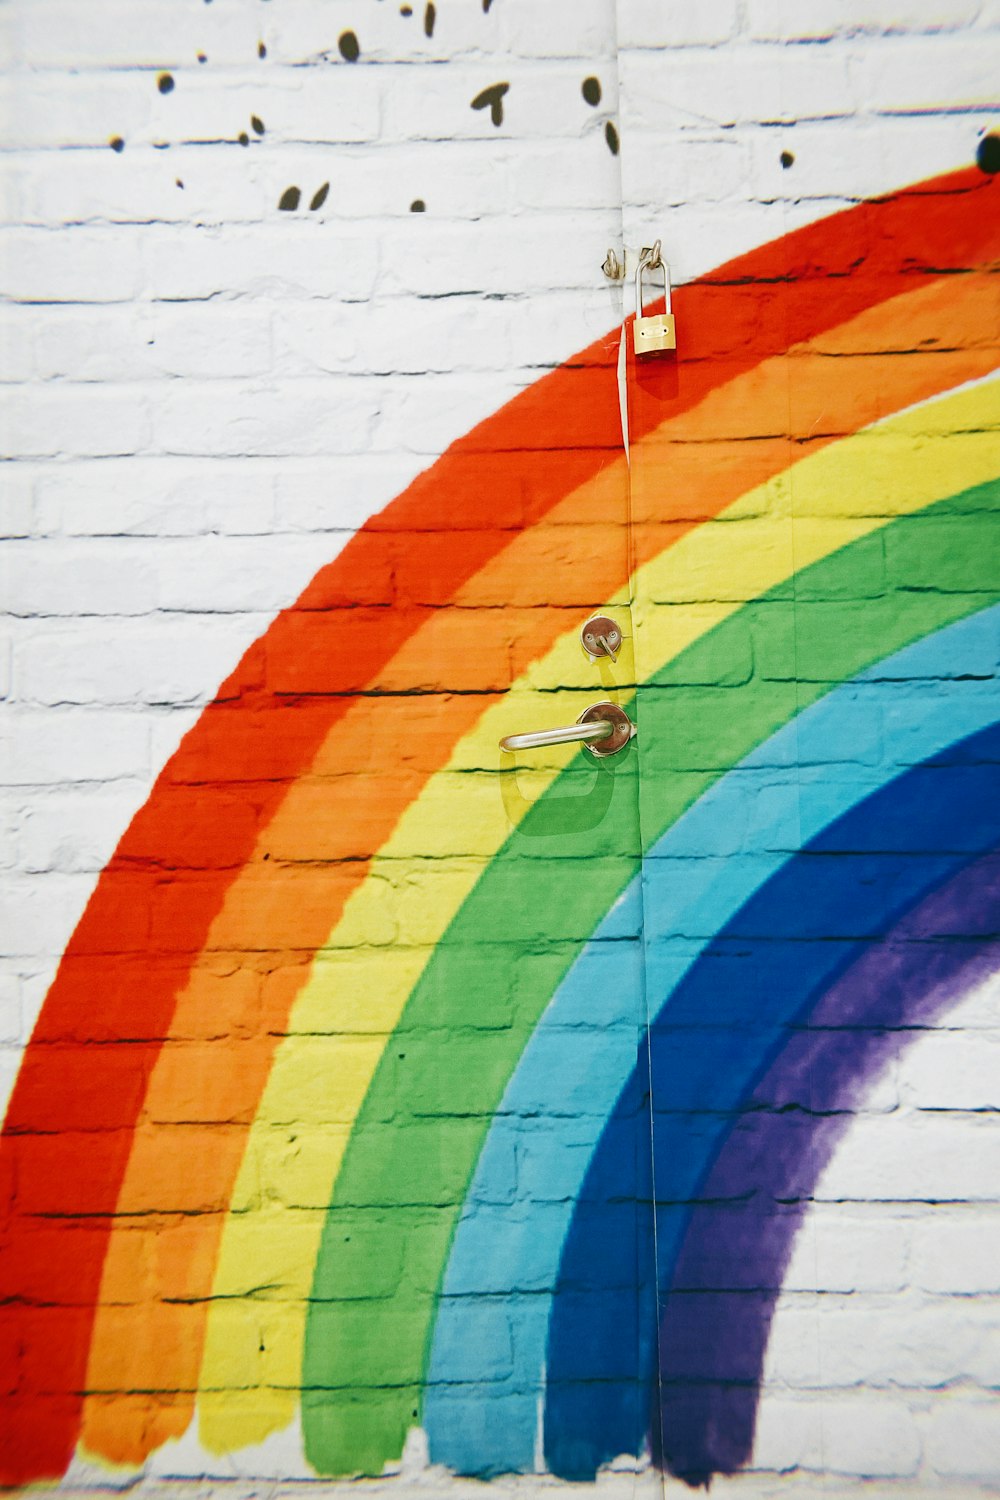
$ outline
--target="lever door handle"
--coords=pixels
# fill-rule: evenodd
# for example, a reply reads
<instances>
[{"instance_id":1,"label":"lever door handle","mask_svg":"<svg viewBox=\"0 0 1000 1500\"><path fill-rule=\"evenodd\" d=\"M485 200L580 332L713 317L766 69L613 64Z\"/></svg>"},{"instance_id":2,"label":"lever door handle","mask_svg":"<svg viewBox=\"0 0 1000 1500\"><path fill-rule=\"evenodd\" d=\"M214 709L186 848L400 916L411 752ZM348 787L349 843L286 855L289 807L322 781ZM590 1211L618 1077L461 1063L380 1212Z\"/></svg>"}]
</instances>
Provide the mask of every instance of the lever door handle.
<instances>
[{"instance_id":1,"label":"lever door handle","mask_svg":"<svg viewBox=\"0 0 1000 1500\"><path fill-rule=\"evenodd\" d=\"M537 748L564 743L583 742L591 753L599 758L618 753L637 732L636 727L622 709L609 702L600 702L585 709L574 725L510 735L500 739L500 749L507 751Z\"/></svg>"}]
</instances>

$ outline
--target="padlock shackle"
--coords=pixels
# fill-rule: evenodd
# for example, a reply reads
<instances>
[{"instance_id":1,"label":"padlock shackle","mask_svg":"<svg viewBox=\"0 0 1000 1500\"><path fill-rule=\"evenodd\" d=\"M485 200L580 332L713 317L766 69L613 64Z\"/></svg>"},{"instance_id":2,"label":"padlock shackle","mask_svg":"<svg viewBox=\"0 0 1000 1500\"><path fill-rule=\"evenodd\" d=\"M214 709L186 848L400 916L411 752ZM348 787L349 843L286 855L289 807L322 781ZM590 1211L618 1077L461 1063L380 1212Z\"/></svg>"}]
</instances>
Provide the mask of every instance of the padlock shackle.
<instances>
[{"instance_id":1,"label":"padlock shackle","mask_svg":"<svg viewBox=\"0 0 1000 1500\"><path fill-rule=\"evenodd\" d=\"M668 266L660 254L660 244L658 240L652 248L647 247L642 250L637 265L635 281L636 318L643 318L642 275L644 270L650 271L662 269L664 282L665 313L671 313L671 286Z\"/></svg>"}]
</instances>

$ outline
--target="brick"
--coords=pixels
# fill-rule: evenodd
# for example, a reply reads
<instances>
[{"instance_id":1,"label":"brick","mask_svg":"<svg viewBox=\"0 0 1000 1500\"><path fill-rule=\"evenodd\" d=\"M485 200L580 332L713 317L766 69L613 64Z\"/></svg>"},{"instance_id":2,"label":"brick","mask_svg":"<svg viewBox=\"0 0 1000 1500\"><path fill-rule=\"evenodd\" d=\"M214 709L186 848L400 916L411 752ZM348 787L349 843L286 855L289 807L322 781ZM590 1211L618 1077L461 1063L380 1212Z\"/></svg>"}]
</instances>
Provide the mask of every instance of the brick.
<instances>
[{"instance_id":1,"label":"brick","mask_svg":"<svg viewBox=\"0 0 1000 1500\"><path fill-rule=\"evenodd\" d=\"M988 1117L921 1118L900 1113L890 1120L858 1118L817 1187L817 1199L873 1199L953 1202L995 1200L1000 1162L1000 1134Z\"/></svg>"},{"instance_id":2,"label":"brick","mask_svg":"<svg viewBox=\"0 0 1000 1500\"><path fill-rule=\"evenodd\" d=\"M618 30L618 45L625 51L648 48L658 49L691 46L717 45L728 40L739 27L739 6L736 0L704 0L696 6L664 6L657 0L629 0L628 4L619 7Z\"/></svg>"},{"instance_id":3,"label":"brick","mask_svg":"<svg viewBox=\"0 0 1000 1500\"><path fill-rule=\"evenodd\" d=\"M970 1295L1000 1292L1000 1220L994 1210L984 1210L944 1219L939 1213L925 1219L913 1229L912 1275L915 1285L929 1292Z\"/></svg>"},{"instance_id":4,"label":"brick","mask_svg":"<svg viewBox=\"0 0 1000 1500\"><path fill-rule=\"evenodd\" d=\"M35 303L104 303L127 302L138 292L139 266L134 239L115 231L68 226L57 231L41 228L0 228L0 263L6 296L14 300Z\"/></svg>"},{"instance_id":5,"label":"brick","mask_svg":"<svg viewBox=\"0 0 1000 1500\"><path fill-rule=\"evenodd\" d=\"M55 457L65 453L98 457L132 454L149 442L150 425L145 394L133 387L120 387L51 384L38 389L21 388L8 404L8 447L13 456L26 458Z\"/></svg>"},{"instance_id":6,"label":"brick","mask_svg":"<svg viewBox=\"0 0 1000 1500\"><path fill-rule=\"evenodd\" d=\"M196 304L182 307L108 308L97 311L69 308L31 309L37 374L44 379L62 378L92 381L150 380L159 377L192 377L196 380L264 374L271 369L270 335L266 319L239 306Z\"/></svg>"},{"instance_id":7,"label":"brick","mask_svg":"<svg viewBox=\"0 0 1000 1500\"><path fill-rule=\"evenodd\" d=\"M31 536L34 529L34 509L32 475L28 469L14 465L6 465L0 488L0 537L11 538Z\"/></svg>"},{"instance_id":8,"label":"brick","mask_svg":"<svg viewBox=\"0 0 1000 1500\"><path fill-rule=\"evenodd\" d=\"M139 545L105 542L89 543L52 541L42 545L11 542L0 549L0 588L7 613L26 617L74 615L142 615L150 612L156 605L156 574Z\"/></svg>"},{"instance_id":9,"label":"brick","mask_svg":"<svg viewBox=\"0 0 1000 1500\"><path fill-rule=\"evenodd\" d=\"M366 450L380 402L376 390L353 382L336 391L317 382L297 381L263 389L234 382L225 390L184 382L177 385L156 402L151 415L154 444L166 452L186 456L281 456L286 454L349 453Z\"/></svg>"},{"instance_id":10,"label":"brick","mask_svg":"<svg viewBox=\"0 0 1000 1500\"><path fill-rule=\"evenodd\" d=\"M58 714L21 708L8 719L2 765L4 783L23 786L69 782L103 782L123 777L144 776L149 766L150 746L150 726L141 716L104 709L66 709Z\"/></svg>"},{"instance_id":11,"label":"brick","mask_svg":"<svg viewBox=\"0 0 1000 1500\"><path fill-rule=\"evenodd\" d=\"M143 235L141 245L144 283L150 295L158 299L183 300L238 295L286 298L334 296L347 302L367 299L375 284L377 260L369 237L356 231L349 233L339 230L333 236L321 219L284 216L286 221L234 228L222 235L193 225L156 227L156 232Z\"/></svg>"},{"instance_id":12,"label":"brick","mask_svg":"<svg viewBox=\"0 0 1000 1500\"><path fill-rule=\"evenodd\" d=\"M172 457L131 457L115 460L66 463L41 469L36 482L39 531L82 536L140 536L154 541L162 537L210 534L265 534L272 528L274 511L273 493L278 476L260 464L248 469L240 460L229 462L213 457L205 459Z\"/></svg>"},{"instance_id":13,"label":"brick","mask_svg":"<svg viewBox=\"0 0 1000 1500\"><path fill-rule=\"evenodd\" d=\"M139 788L132 783L96 786L86 798L77 790L70 793L55 791L43 799L32 799L22 812L17 837L19 857L23 869L29 872L99 873L110 857L134 810Z\"/></svg>"},{"instance_id":14,"label":"brick","mask_svg":"<svg viewBox=\"0 0 1000 1500\"><path fill-rule=\"evenodd\" d=\"M214 617L208 631L190 615L181 620L162 619L136 624L126 633L98 620L78 621L72 630L36 629L15 653L15 670L21 695L29 702L44 704L198 704L209 700L239 654L260 632L263 620Z\"/></svg>"},{"instance_id":15,"label":"brick","mask_svg":"<svg viewBox=\"0 0 1000 1500\"><path fill-rule=\"evenodd\" d=\"M991 1486L996 1481L998 1442L1000 1438L1000 1424L995 1397L985 1400L962 1391L948 1391L941 1394L928 1416L926 1424L926 1451L928 1464L934 1474L945 1479L964 1479L983 1482Z\"/></svg>"},{"instance_id":16,"label":"brick","mask_svg":"<svg viewBox=\"0 0 1000 1500\"><path fill-rule=\"evenodd\" d=\"M910 31L921 33L962 29L975 20L979 7L971 0L906 0L880 15L847 7L834 0L808 0L803 4L796 0L748 0L747 17L748 30L753 37L780 42L793 38L805 40L824 40L842 34L887 34Z\"/></svg>"}]
</instances>

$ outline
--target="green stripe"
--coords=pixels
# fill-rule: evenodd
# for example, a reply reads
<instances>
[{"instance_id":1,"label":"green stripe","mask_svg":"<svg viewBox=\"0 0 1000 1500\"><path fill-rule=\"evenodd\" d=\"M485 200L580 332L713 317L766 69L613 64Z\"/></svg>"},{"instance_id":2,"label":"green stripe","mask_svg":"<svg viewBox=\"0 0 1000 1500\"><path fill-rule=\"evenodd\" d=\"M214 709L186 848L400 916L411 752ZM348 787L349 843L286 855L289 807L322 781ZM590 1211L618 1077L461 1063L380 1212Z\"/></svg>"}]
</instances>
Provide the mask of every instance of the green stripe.
<instances>
[{"instance_id":1,"label":"green stripe","mask_svg":"<svg viewBox=\"0 0 1000 1500\"><path fill-rule=\"evenodd\" d=\"M437 1296L457 1220L487 1129L527 1040L575 956L639 868L636 745L600 770L583 750L529 813L486 869L436 949L376 1070L344 1157L317 1262L306 1334L303 1377L303 1421L308 1459L321 1474L378 1473L401 1453L406 1431L416 1421ZM995 481L901 518L799 573L738 611L640 688L636 707L642 750L642 825L647 844L654 842L719 776L831 688L913 641L998 600L996 548L1000 483Z\"/></svg>"}]
</instances>

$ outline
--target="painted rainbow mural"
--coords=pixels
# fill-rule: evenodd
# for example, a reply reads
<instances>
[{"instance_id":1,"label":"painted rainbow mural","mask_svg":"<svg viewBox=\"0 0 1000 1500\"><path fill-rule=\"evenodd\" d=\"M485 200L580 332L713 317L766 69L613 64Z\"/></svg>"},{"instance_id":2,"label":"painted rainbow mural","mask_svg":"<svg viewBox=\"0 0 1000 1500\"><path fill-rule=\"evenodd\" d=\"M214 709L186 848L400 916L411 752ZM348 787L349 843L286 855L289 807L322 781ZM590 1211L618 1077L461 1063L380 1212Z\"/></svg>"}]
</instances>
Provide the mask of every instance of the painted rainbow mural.
<instances>
[{"instance_id":1,"label":"painted rainbow mural","mask_svg":"<svg viewBox=\"0 0 1000 1500\"><path fill-rule=\"evenodd\" d=\"M245 656L168 764L108 865L64 956L21 1067L2 1137L3 1281L10 1421L0 1439L0 1481L10 1484L63 1474L75 1453L133 1467L196 1420L201 1443L221 1455L300 1422L307 1459L318 1475L379 1474L420 1424L434 1460L471 1475L534 1470L587 1479L619 1453L643 1454L695 1483L748 1460L770 1316L802 1208L860 1090L885 1059L885 1029L932 1018L975 976L995 968L998 863L1000 406L996 378L997 181L971 168L856 207L753 251L675 294L682 356L630 373L631 467L622 456L616 386L617 329L479 426L366 526ZM603 766L565 747L527 769L498 766L497 737L526 723L559 721L596 695L577 635L583 615L604 602L633 623L612 689L641 728L628 754ZM626 504L629 548L609 543L603 519Z\"/></svg>"}]
</instances>

